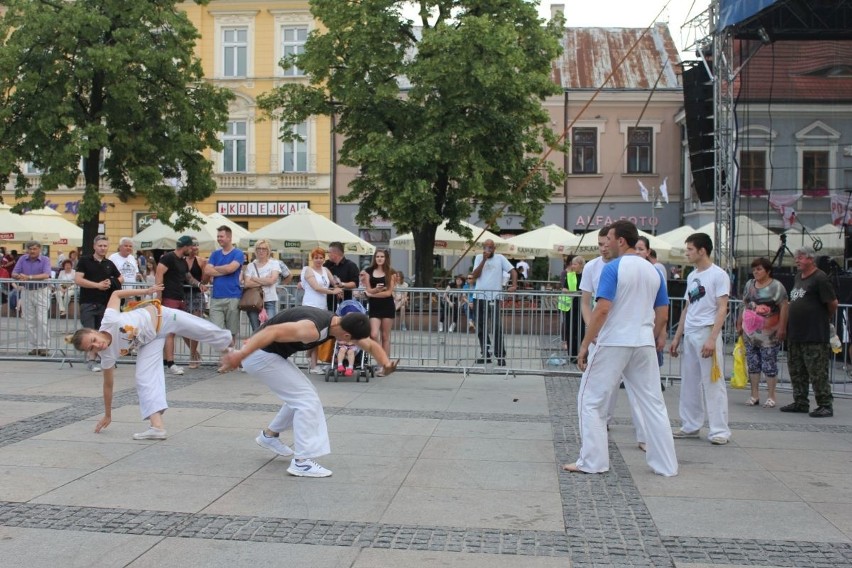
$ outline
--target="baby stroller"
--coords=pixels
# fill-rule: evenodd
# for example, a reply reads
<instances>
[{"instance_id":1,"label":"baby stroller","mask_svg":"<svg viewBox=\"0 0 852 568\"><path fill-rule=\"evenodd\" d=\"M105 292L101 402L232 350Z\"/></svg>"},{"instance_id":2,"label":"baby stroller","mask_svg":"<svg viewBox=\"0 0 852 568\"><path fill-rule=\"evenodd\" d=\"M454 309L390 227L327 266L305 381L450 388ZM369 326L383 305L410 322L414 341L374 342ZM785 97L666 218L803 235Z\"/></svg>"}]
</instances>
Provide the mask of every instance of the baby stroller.
<instances>
[{"instance_id":1,"label":"baby stroller","mask_svg":"<svg viewBox=\"0 0 852 568\"><path fill-rule=\"evenodd\" d=\"M369 360L369 355L358 348L351 370L351 375L345 376L354 376L359 383L362 376L368 383L370 378L375 376L375 372ZM332 362L326 371L325 378L326 383L333 376L334 382L338 382L338 378L345 373L338 370L338 356L341 346L341 342L335 340ZM344 316L347 314L356 312L366 314L366 308L359 302L355 300L345 300L339 304L335 312L339 316Z\"/></svg>"}]
</instances>

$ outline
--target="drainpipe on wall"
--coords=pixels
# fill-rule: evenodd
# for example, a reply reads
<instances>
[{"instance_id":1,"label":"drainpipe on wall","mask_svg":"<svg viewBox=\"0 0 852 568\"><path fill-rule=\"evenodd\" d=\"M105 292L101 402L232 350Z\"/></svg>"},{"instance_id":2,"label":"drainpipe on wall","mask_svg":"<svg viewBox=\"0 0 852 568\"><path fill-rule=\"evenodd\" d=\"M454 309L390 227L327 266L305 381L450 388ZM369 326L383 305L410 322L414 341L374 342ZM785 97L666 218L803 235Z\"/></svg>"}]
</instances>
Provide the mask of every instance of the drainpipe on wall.
<instances>
[{"instance_id":1,"label":"drainpipe on wall","mask_svg":"<svg viewBox=\"0 0 852 568\"><path fill-rule=\"evenodd\" d=\"M336 185L337 171L336 148L336 134L335 130L336 124L336 117L335 113L331 113L330 117L331 123L330 129L331 131L330 141L331 147L330 157L331 161L330 176L330 197L331 201L330 205L331 220L337 223L337 200Z\"/></svg>"},{"instance_id":2,"label":"drainpipe on wall","mask_svg":"<svg viewBox=\"0 0 852 568\"><path fill-rule=\"evenodd\" d=\"M563 228L569 231L568 224L568 183L569 161L570 146L569 145L564 153L563 151L563 171L565 175L563 185L564 204L563 209ZM567 144L569 140L569 134L567 130L569 122L568 110L569 102L569 94L567 88L564 92L563 117L563 131L566 137L563 143Z\"/></svg>"}]
</instances>

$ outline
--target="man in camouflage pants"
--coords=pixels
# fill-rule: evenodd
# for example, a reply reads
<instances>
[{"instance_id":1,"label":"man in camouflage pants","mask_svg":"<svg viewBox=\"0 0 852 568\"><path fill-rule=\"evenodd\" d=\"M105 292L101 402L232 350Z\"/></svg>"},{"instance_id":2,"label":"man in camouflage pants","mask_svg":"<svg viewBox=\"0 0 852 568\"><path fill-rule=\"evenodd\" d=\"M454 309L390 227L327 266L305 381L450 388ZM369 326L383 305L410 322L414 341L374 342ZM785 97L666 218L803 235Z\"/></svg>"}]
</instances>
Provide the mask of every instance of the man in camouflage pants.
<instances>
[{"instance_id":1,"label":"man in camouflage pants","mask_svg":"<svg viewBox=\"0 0 852 568\"><path fill-rule=\"evenodd\" d=\"M794 252L795 262L798 270L790 296L787 336L789 347L788 363L795 401L781 408L782 412L809 413L812 418L833 417L833 399L829 381L828 370L831 354L829 324L834 318L838 303L834 290L827 275L816 267L814 250L809 247L802 247ZM808 393L810 384L812 384L817 408L810 412Z\"/></svg>"}]
</instances>

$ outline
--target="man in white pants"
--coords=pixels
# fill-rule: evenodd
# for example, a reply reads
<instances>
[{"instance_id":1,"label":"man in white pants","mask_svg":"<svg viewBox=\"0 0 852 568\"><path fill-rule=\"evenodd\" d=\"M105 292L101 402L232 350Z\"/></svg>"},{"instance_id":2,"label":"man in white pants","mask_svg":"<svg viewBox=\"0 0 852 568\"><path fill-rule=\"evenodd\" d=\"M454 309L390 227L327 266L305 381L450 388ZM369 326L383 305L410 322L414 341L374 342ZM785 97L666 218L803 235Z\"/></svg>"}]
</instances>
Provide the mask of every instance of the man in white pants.
<instances>
[{"instance_id":1,"label":"man in white pants","mask_svg":"<svg viewBox=\"0 0 852 568\"><path fill-rule=\"evenodd\" d=\"M699 438L699 432L705 421L705 405L709 427L708 440L715 445L728 444L731 434L728 424L728 405L723 363L724 357L722 331L726 317L730 287L730 279L726 272L712 262L710 258L713 247L711 238L706 233L694 233L686 239L686 259L696 267L687 278L686 304L682 312L676 335L670 347L670 355L678 357L678 349L683 338L683 357L681 365L681 388L679 410L682 423L681 428L673 434L675 438ZM710 375L715 359L720 375L715 379Z\"/></svg>"},{"instance_id":2,"label":"man in white pants","mask_svg":"<svg viewBox=\"0 0 852 568\"><path fill-rule=\"evenodd\" d=\"M608 241L608 237L610 226L608 225L600 229L598 236L598 246L600 255L587 263L583 272L584 276L579 287L582 293L581 300L581 306L582 316L587 327L590 323L594 306L594 302L602 271L611 258ZM630 408L635 429L638 447L644 451L646 447L644 425L631 400L629 400ZM607 407L607 426L612 422L618 399L619 389L614 389L611 395Z\"/></svg>"},{"instance_id":3,"label":"man in white pants","mask_svg":"<svg viewBox=\"0 0 852 568\"><path fill-rule=\"evenodd\" d=\"M638 238L636 225L621 219L610 226L607 243L614 259L604 267L597 292L597 302L578 356L578 364L584 373L578 400L580 417L581 447L577 462L563 466L568 472L601 473L609 470L608 438L606 427L606 412L609 399L622 378L634 404L645 424L647 441L646 461L655 473L665 476L677 475L678 468L670 424L661 390L656 351L665 341L664 331L668 315L668 299L660 275L648 262L635 254L634 246ZM595 351L590 354L591 343L596 343Z\"/></svg>"},{"instance_id":4,"label":"man in white pants","mask_svg":"<svg viewBox=\"0 0 852 568\"><path fill-rule=\"evenodd\" d=\"M242 366L245 372L264 382L284 403L275 418L256 438L258 445L285 457L293 457L287 473L302 477L328 477L333 473L313 460L331 452L324 411L316 389L310 381L289 358L294 353L311 349L332 338L356 344L383 366L384 377L396 370L398 361L391 362L379 344L370 339L370 326L367 314L351 313L341 317L329 311L307 306L300 306L281 311L263 325L247 340L242 348L223 355L219 372L227 372ZM279 440L279 433L289 428L293 428L294 450Z\"/></svg>"}]
</instances>

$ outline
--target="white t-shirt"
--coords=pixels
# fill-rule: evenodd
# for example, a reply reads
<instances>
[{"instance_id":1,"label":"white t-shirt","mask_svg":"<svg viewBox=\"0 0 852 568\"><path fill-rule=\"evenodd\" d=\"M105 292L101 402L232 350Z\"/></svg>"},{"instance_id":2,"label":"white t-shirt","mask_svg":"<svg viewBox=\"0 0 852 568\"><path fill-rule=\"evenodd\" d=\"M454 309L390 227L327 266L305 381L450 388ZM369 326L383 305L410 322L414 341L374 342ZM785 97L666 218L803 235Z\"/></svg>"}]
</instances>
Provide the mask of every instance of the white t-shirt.
<instances>
[{"instance_id":1,"label":"white t-shirt","mask_svg":"<svg viewBox=\"0 0 852 568\"><path fill-rule=\"evenodd\" d=\"M530 276L528 275L529 271L529 265L526 261L522 260L516 263L516 268L523 276L525 280Z\"/></svg>"},{"instance_id":2,"label":"white t-shirt","mask_svg":"<svg viewBox=\"0 0 852 568\"><path fill-rule=\"evenodd\" d=\"M255 261L251 262L244 270L244 278L256 277L265 278L279 272L280 265L274 260L268 260L265 265L261 266ZM264 302L278 302L277 287L277 276L275 282L270 285L261 287L263 291L264 298Z\"/></svg>"},{"instance_id":3,"label":"white t-shirt","mask_svg":"<svg viewBox=\"0 0 852 568\"><path fill-rule=\"evenodd\" d=\"M611 301L612 305L606 321L598 334L597 345L628 347L655 346L654 330L655 308L668 305L668 298L662 278L648 261L636 254L628 254L614 259L606 264L601 274L597 298Z\"/></svg>"},{"instance_id":4,"label":"white t-shirt","mask_svg":"<svg viewBox=\"0 0 852 568\"><path fill-rule=\"evenodd\" d=\"M327 294L319 292L313 289L307 279L308 271L314 274L315 279L321 287L330 288L330 274L327 269L323 268L318 272L309 267L302 268L300 277L304 292L302 306L309 306L327 310Z\"/></svg>"},{"instance_id":5,"label":"white t-shirt","mask_svg":"<svg viewBox=\"0 0 852 568\"><path fill-rule=\"evenodd\" d=\"M105 350L100 352L101 368L108 369L115 367L116 359L132 347L147 344L157 337L156 326L152 319L150 310L141 308L124 312L120 312L111 308L106 308L99 331L110 333L112 340L110 344ZM127 332L132 329L136 339L131 340Z\"/></svg>"},{"instance_id":6,"label":"white t-shirt","mask_svg":"<svg viewBox=\"0 0 852 568\"><path fill-rule=\"evenodd\" d=\"M594 301L596 298L595 294L598 287L602 272L607 263L600 255L585 264L582 275L582 278L579 287L580 291L591 293Z\"/></svg>"},{"instance_id":7,"label":"white t-shirt","mask_svg":"<svg viewBox=\"0 0 852 568\"><path fill-rule=\"evenodd\" d=\"M136 282L139 271L136 258L132 255L123 258L120 253L116 252L111 255L109 259L117 268L124 278L124 284L123 288L133 288L132 284Z\"/></svg>"},{"instance_id":8,"label":"white t-shirt","mask_svg":"<svg viewBox=\"0 0 852 568\"><path fill-rule=\"evenodd\" d=\"M730 280L728 274L714 263L702 271L694 270L688 275L685 298L688 302L687 312L684 325L685 331L714 325L717 309L717 298L729 296L730 290Z\"/></svg>"},{"instance_id":9,"label":"white t-shirt","mask_svg":"<svg viewBox=\"0 0 852 568\"><path fill-rule=\"evenodd\" d=\"M503 283L503 272L509 272L514 269L510 262L501 254L495 254L486 261L479 276L476 280L475 285L475 297L479 299L494 300L502 289ZM474 264L474 269L482 263L483 255L479 254L475 257Z\"/></svg>"}]
</instances>

